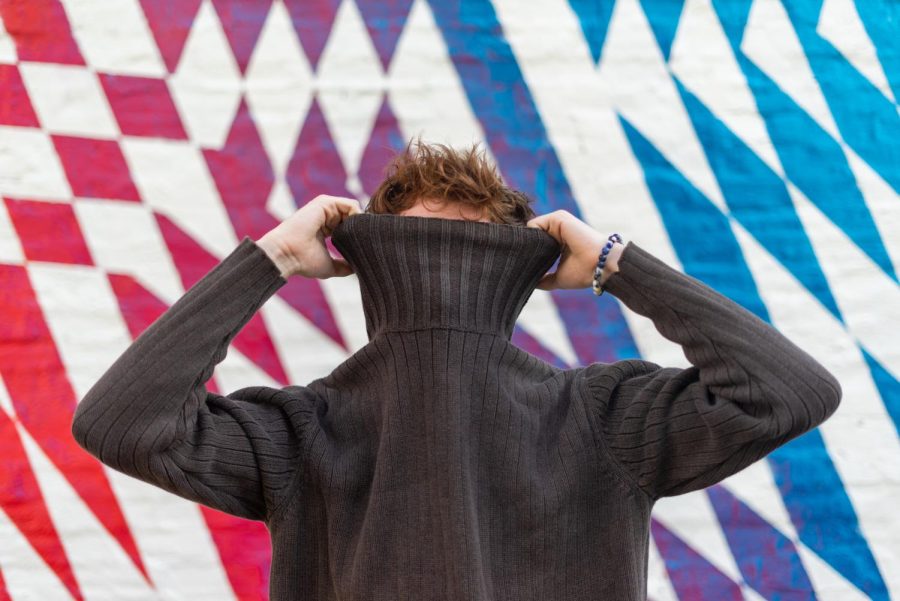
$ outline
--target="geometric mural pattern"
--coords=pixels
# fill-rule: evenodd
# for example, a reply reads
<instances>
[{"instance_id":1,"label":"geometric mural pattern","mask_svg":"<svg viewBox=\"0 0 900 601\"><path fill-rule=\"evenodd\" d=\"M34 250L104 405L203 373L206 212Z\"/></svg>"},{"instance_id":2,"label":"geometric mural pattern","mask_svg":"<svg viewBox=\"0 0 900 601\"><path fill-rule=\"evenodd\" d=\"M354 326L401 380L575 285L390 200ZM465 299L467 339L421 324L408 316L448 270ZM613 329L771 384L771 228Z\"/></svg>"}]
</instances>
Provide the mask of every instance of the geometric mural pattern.
<instances>
[{"instance_id":1,"label":"geometric mural pattern","mask_svg":"<svg viewBox=\"0 0 900 601\"><path fill-rule=\"evenodd\" d=\"M176 497L109 469L78 447L69 430L78 400L137 336L246 236L258 238L319 193L366 199L380 180L386 159L412 136L461 146L480 140L508 183L534 197L538 214L565 208L604 233L618 231L684 272L699 278L779 329L839 377L845 398L835 416L747 469L704 491L661 500L653 507L648 596L653 600L900 599L900 279L900 4L885 0L195 0L0 0L0 599L266 599L270 558L266 525L244 520ZM304 384L330 370L366 341L356 276L321 280L293 277L242 329L207 385L214 393L255 385ZM664 365L688 366L681 350L609 294L598 298L587 290L535 291L516 326L513 343L560 367L639 356Z\"/></svg>"}]
</instances>

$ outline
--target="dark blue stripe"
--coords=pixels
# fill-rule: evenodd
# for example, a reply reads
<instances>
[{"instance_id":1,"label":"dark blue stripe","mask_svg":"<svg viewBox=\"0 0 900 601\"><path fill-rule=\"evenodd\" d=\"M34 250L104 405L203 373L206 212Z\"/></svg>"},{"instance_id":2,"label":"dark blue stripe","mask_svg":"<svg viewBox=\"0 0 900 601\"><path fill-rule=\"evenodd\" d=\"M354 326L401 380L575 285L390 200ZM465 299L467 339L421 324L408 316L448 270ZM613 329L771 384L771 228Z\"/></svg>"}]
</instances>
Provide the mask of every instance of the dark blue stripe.
<instances>
[{"instance_id":1,"label":"dark blue stripe","mask_svg":"<svg viewBox=\"0 0 900 601\"><path fill-rule=\"evenodd\" d=\"M651 519L651 533L655 544L662 558L677 599L684 600L701 600L736 601L744 599L739 585L715 566L704 556L655 519ZM596 599L603 599L599 595Z\"/></svg>"},{"instance_id":2,"label":"dark blue stripe","mask_svg":"<svg viewBox=\"0 0 900 601\"><path fill-rule=\"evenodd\" d=\"M646 180L686 273L701 280L771 324L768 312L751 277L728 221L714 205L690 184L634 126L620 117L634 153L643 166ZM867 544L856 527L857 517L818 432L814 430L783 445L768 456L774 468L782 470L778 483L802 540L851 581L877 592L882 581ZM813 494L797 491L816 491L820 484L825 492ZM843 521L835 522L835 514Z\"/></svg>"},{"instance_id":3,"label":"dark blue stripe","mask_svg":"<svg viewBox=\"0 0 900 601\"><path fill-rule=\"evenodd\" d=\"M866 30L875 48L877 57L881 64L893 93L894 99L900 101L900 4L894 0L857 0L856 8Z\"/></svg>"},{"instance_id":4,"label":"dark blue stripe","mask_svg":"<svg viewBox=\"0 0 900 601\"><path fill-rule=\"evenodd\" d=\"M738 222L758 240L839 320L843 319L783 180L775 173L695 96L675 77L675 82L731 212Z\"/></svg>"},{"instance_id":5,"label":"dark blue stripe","mask_svg":"<svg viewBox=\"0 0 900 601\"><path fill-rule=\"evenodd\" d=\"M732 48L736 50L739 48L746 27L752 0L713 0L712 4Z\"/></svg>"},{"instance_id":6,"label":"dark blue stripe","mask_svg":"<svg viewBox=\"0 0 900 601\"><path fill-rule=\"evenodd\" d=\"M784 3L814 75L819 84L843 138L896 192L900 193L900 117L895 106L836 49L816 32L817 18L821 0L786 0ZM900 26L895 32L900 37Z\"/></svg>"},{"instance_id":7,"label":"dark blue stripe","mask_svg":"<svg viewBox=\"0 0 900 601\"><path fill-rule=\"evenodd\" d=\"M873 380L878 390L887 412L894 424L898 436L900 436L900 382L863 348L861 348L862 354L869 368Z\"/></svg>"},{"instance_id":8,"label":"dark blue stripe","mask_svg":"<svg viewBox=\"0 0 900 601\"><path fill-rule=\"evenodd\" d=\"M887 274L897 283L898 278L873 219L857 185L844 153L838 143L746 56L739 52L736 56L755 98L759 110L764 119L771 139L788 178L833 222L838 226Z\"/></svg>"},{"instance_id":9,"label":"dark blue stripe","mask_svg":"<svg viewBox=\"0 0 900 601\"><path fill-rule=\"evenodd\" d=\"M665 159L635 127L620 117L635 155L643 166L648 185L686 273L697 278L754 313L761 319L771 322L725 216L695 188ZM803 541L856 584L878 590L872 583L881 581L875 564L866 558L871 556L866 540L849 524L857 522L852 506L817 431L812 431L778 448L768 457L777 458L784 470L790 470L790 481L780 481L779 486ZM827 507L821 495L809 494L819 482L827 482ZM836 517L845 521L834 528ZM860 560L849 561L857 553Z\"/></svg>"},{"instance_id":10,"label":"dark blue stripe","mask_svg":"<svg viewBox=\"0 0 900 601\"><path fill-rule=\"evenodd\" d=\"M684 0L641 0L641 4L647 17L666 62L669 60L671 48L680 19L684 4Z\"/></svg>"},{"instance_id":11,"label":"dark blue stripe","mask_svg":"<svg viewBox=\"0 0 900 601\"><path fill-rule=\"evenodd\" d=\"M591 52L594 63L598 62L601 56L602 49L608 30L611 15L615 5L615 0L569 0L570 5L578 18L583 32Z\"/></svg>"},{"instance_id":12,"label":"dark blue stripe","mask_svg":"<svg viewBox=\"0 0 900 601\"><path fill-rule=\"evenodd\" d=\"M765 599L780 599L784 595L798 599L815 599L815 592L795 546L792 541L734 495L723 486L713 486L707 489L707 493L744 581Z\"/></svg>"},{"instance_id":13,"label":"dark blue stripe","mask_svg":"<svg viewBox=\"0 0 900 601\"><path fill-rule=\"evenodd\" d=\"M815 428L769 454L769 463L788 512L802 542L813 550L846 579L873 600L888 601L889 597L885 582L867 542L861 533L857 515L823 443L820 431Z\"/></svg>"},{"instance_id":14,"label":"dark blue stripe","mask_svg":"<svg viewBox=\"0 0 900 601\"><path fill-rule=\"evenodd\" d=\"M768 313L757 293L755 284L743 257L743 253L732 231L727 218L700 192L626 119L620 115L619 119L635 156L643 167L645 180L685 272L699 279L768 322Z\"/></svg>"}]
</instances>

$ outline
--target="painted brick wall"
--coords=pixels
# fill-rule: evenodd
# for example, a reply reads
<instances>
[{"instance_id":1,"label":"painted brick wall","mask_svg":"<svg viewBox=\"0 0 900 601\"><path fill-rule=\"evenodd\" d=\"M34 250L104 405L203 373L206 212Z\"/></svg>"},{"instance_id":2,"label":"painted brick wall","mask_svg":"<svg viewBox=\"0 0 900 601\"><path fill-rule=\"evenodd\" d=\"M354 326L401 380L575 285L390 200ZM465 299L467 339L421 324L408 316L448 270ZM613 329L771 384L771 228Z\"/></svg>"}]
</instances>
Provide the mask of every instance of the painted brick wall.
<instances>
[{"instance_id":1,"label":"painted brick wall","mask_svg":"<svg viewBox=\"0 0 900 601\"><path fill-rule=\"evenodd\" d=\"M653 512L649 592L652 600L799 599L851 600L900 598L900 384L900 197L900 5L890 0L191 0L0 0L0 599L266 599L269 558L266 528L184 500L105 468L75 445L68 428L77 401L133 339L246 235L257 238L319 192L365 199L377 184L386 158L412 136L457 145L482 141L510 184L535 197L538 213L566 208L605 233L615 231L719 290L773 324L823 363L843 384L842 408L826 423L709 490L661 500ZM210 390L307 382L329 370L366 341L355 278L292 282L270 300L216 369ZM517 345L562 366L640 356L661 364L688 366L680 350L608 294L598 298L589 291L536 291L513 336Z\"/></svg>"}]
</instances>

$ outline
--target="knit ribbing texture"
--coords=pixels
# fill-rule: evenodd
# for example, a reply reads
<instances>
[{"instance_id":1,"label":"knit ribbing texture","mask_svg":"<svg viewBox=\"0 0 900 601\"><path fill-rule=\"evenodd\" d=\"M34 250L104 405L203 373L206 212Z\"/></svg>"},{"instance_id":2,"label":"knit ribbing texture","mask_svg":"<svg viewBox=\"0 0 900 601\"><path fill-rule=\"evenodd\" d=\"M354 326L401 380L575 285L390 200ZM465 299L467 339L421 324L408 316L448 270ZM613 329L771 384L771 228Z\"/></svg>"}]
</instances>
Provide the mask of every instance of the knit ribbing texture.
<instances>
[{"instance_id":1,"label":"knit ribbing texture","mask_svg":"<svg viewBox=\"0 0 900 601\"><path fill-rule=\"evenodd\" d=\"M335 230L331 241L353 267L360 284L368 341L327 374L304 385L246 387L226 395L210 392L205 385L236 334L286 281L268 255L248 236L132 343L79 402L72 423L73 436L84 449L108 466L189 500L266 524L272 538L271 601L376 600L485 600L636 601L646 599L650 513L656 499L709 487L825 421L839 406L842 387L829 371L770 325L700 281L669 266L630 240L604 289L683 348L691 368L664 367L636 358L561 369L511 343L515 322L539 280L559 256L560 244L539 228L452 219L363 213L346 218Z\"/></svg>"}]
</instances>

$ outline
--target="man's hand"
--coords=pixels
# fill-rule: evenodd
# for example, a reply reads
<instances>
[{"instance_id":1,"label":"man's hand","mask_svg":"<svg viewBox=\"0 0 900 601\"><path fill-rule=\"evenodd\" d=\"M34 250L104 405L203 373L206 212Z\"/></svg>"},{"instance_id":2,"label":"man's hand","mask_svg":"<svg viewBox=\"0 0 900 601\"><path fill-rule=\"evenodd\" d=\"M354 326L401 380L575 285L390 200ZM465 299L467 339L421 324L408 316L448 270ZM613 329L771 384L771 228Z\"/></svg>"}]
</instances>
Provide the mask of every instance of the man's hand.
<instances>
[{"instance_id":1,"label":"man's hand","mask_svg":"<svg viewBox=\"0 0 900 601\"><path fill-rule=\"evenodd\" d=\"M327 195L319 195L313 199L255 242L269 255L281 271L285 279L292 275L302 275L308 277L323 279L338 276L347 276L353 273L352 268L346 260L332 256L325 244L325 239L330 236L339 223L348 216L362 212L359 202L354 199Z\"/></svg>"},{"instance_id":2,"label":"man's hand","mask_svg":"<svg viewBox=\"0 0 900 601\"><path fill-rule=\"evenodd\" d=\"M528 221L526 226L544 229L562 244L561 258L555 272L544 275L536 287L547 291L555 288L564 289L572 289L592 287L593 273L601 251L607 240L602 234L566 210L558 210L550 213L538 216ZM618 271L618 258L626 245L616 242L610 250L599 283L604 284L612 274Z\"/></svg>"}]
</instances>

